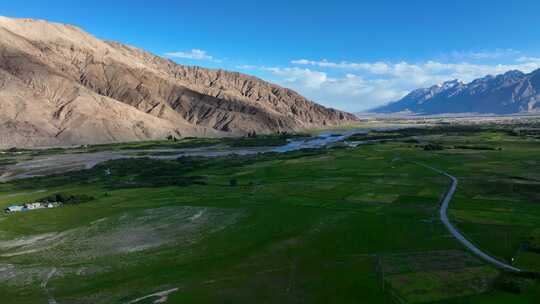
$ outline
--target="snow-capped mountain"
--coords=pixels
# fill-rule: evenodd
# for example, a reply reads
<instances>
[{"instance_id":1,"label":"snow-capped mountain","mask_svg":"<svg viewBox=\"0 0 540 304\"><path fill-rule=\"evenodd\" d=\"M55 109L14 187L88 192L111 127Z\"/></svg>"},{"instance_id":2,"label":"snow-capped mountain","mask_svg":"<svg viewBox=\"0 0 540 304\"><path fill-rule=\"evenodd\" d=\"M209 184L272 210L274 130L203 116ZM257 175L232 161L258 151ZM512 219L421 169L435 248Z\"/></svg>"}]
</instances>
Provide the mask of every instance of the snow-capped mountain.
<instances>
[{"instance_id":1,"label":"snow-capped mountain","mask_svg":"<svg viewBox=\"0 0 540 304\"><path fill-rule=\"evenodd\" d=\"M400 100L370 111L376 113L388 113L407 112L426 115L452 113L506 114L527 113L540 112L540 69L527 74L516 70L495 76L489 75L466 84L457 80L448 81L440 85L436 85L429 88L418 89L413 91Z\"/></svg>"}]
</instances>

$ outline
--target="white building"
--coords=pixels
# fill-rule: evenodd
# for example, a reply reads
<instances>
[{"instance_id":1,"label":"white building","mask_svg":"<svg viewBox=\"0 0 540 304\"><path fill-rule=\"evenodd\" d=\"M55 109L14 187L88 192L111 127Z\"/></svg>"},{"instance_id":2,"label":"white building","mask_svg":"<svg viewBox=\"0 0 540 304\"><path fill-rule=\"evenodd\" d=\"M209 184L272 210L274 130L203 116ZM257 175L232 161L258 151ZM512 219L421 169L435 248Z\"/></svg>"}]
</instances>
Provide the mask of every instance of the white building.
<instances>
[{"instance_id":1,"label":"white building","mask_svg":"<svg viewBox=\"0 0 540 304\"><path fill-rule=\"evenodd\" d=\"M26 206L25 207L29 210L31 210L43 208L41 203L28 203L24 205Z\"/></svg>"},{"instance_id":2,"label":"white building","mask_svg":"<svg viewBox=\"0 0 540 304\"><path fill-rule=\"evenodd\" d=\"M47 208L55 208L61 206L62 204L58 202L33 202L31 203L26 203L22 205L16 205L10 206L4 209L6 213L10 213L24 211L28 211Z\"/></svg>"},{"instance_id":3,"label":"white building","mask_svg":"<svg viewBox=\"0 0 540 304\"><path fill-rule=\"evenodd\" d=\"M19 212L24 210L24 207L22 206L10 206L5 209L5 212L11 213L12 212Z\"/></svg>"}]
</instances>

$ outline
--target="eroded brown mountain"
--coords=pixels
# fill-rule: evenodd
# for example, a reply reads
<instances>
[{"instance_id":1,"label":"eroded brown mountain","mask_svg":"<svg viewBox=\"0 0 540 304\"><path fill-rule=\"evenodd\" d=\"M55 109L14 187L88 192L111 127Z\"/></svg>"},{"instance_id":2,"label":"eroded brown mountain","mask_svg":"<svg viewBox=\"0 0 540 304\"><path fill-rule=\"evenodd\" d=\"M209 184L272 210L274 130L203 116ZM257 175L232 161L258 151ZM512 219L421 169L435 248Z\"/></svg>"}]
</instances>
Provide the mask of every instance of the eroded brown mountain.
<instances>
[{"instance_id":1,"label":"eroded brown mountain","mask_svg":"<svg viewBox=\"0 0 540 304\"><path fill-rule=\"evenodd\" d=\"M220 136L241 135L251 132L264 133L299 130L305 128L344 124L356 120L353 115L321 106L306 99L295 92L247 75L225 71L183 66L141 50L115 42L102 41L72 26L37 20L0 18L0 147L23 146L27 147L127 141L163 138L168 135L181 136Z\"/></svg>"}]
</instances>

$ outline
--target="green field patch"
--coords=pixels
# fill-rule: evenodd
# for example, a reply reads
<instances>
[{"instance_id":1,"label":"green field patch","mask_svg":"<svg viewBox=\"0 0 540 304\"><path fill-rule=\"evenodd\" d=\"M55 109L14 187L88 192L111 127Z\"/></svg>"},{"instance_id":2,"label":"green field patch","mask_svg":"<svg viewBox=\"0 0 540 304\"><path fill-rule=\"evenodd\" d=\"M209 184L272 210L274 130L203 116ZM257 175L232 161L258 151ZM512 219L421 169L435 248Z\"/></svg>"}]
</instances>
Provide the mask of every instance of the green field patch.
<instances>
[{"instance_id":1,"label":"green field patch","mask_svg":"<svg viewBox=\"0 0 540 304\"><path fill-rule=\"evenodd\" d=\"M400 175L400 176L396 178L394 177L388 176L384 178L378 178L373 180L372 183L376 184L394 186L414 186L417 184L413 181L412 181L410 177Z\"/></svg>"},{"instance_id":2,"label":"green field patch","mask_svg":"<svg viewBox=\"0 0 540 304\"><path fill-rule=\"evenodd\" d=\"M389 255L384 257L382 261L382 270L386 275L401 274L412 272L417 272L443 270L449 270L482 266L484 264L475 257L464 251L458 250L440 250L438 251L415 252Z\"/></svg>"},{"instance_id":3,"label":"green field patch","mask_svg":"<svg viewBox=\"0 0 540 304\"><path fill-rule=\"evenodd\" d=\"M540 252L522 251L521 250L515 258L515 266L516 266L529 271L539 272L540 274Z\"/></svg>"},{"instance_id":4,"label":"green field patch","mask_svg":"<svg viewBox=\"0 0 540 304\"><path fill-rule=\"evenodd\" d=\"M529 202L517 201L506 200L472 199L459 195L461 196L456 196L452 204L452 209L471 210L477 211L480 210L512 214L513 213L519 213L540 214L540 209L536 205Z\"/></svg>"},{"instance_id":5,"label":"green field patch","mask_svg":"<svg viewBox=\"0 0 540 304\"><path fill-rule=\"evenodd\" d=\"M304 158L292 159L284 161L284 164L297 164L308 163L325 162L329 162L335 159L333 158L335 157L328 155L322 155L324 156L314 157Z\"/></svg>"},{"instance_id":6,"label":"green field patch","mask_svg":"<svg viewBox=\"0 0 540 304\"><path fill-rule=\"evenodd\" d=\"M435 197L421 196L407 195L399 195L399 199L395 202L402 204L432 204L436 205L437 201L439 200Z\"/></svg>"},{"instance_id":7,"label":"green field patch","mask_svg":"<svg viewBox=\"0 0 540 304\"><path fill-rule=\"evenodd\" d=\"M399 196L398 194L375 193L369 192L359 192L354 194L353 194L346 197L346 201L356 203L368 202L385 203L392 203L396 201Z\"/></svg>"},{"instance_id":8,"label":"green field patch","mask_svg":"<svg viewBox=\"0 0 540 304\"><path fill-rule=\"evenodd\" d=\"M528 238L528 244L532 251L533 250L539 252L540 252L540 228L538 228L533 230Z\"/></svg>"},{"instance_id":9,"label":"green field patch","mask_svg":"<svg viewBox=\"0 0 540 304\"><path fill-rule=\"evenodd\" d=\"M384 157L370 156L372 157L367 157L366 160L373 161L378 161L386 159Z\"/></svg>"},{"instance_id":10,"label":"green field patch","mask_svg":"<svg viewBox=\"0 0 540 304\"><path fill-rule=\"evenodd\" d=\"M428 197L436 197L441 194L441 190L436 188L424 188L417 192L418 197L419 196Z\"/></svg>"},{"instance_id":11,"label":"green field patch","mask_svg":"<svg viewBox=\"0 0 540 304\"><path fill-rule=\"evenodd\" d=\"M251 170L241 171L234 174L234 176L239 176L252 175L256 173L256 170L254 169Z\"/></svg>"},{"instance_id":12,"label":"green field patch","mask_svg":"<svg viewBox=\"0 0 540 304\"><path fill-rule=\"evenodd\" d=\"M403 299L408 303L426 303L446 300L475 295L483 293L489 290L491 284L499 273L491 267L484 266L449 270L440 270L391 275L386 277L385 280L396 293L398 297Z\"/></svg>"},{"instance_id":13,"label":"green field patch","mask_svg":"<svg viewBox=\"0 0 540 304\"><path fill-rule=\"evenodd\" d=\"M498 225L521 226L531 226L540 225L540 216L534 214L518 213L497 212L481 210L454 210L449 210L449 216L457 221L488 225Z\"/></svg>"}]
</instances>

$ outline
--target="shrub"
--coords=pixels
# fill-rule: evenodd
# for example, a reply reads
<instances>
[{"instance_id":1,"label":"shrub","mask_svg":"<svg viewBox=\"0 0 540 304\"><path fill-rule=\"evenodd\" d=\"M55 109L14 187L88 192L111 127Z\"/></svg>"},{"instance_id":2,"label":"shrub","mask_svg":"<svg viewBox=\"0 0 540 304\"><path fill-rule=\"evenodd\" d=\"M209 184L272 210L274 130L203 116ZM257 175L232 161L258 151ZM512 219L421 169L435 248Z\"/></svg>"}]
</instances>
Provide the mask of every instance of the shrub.
<instances>
[{"instance_id":1,"label":"shrub","mask_svg":"<svg viewBox=\"0 0 540 304\"><path fill-rule=\"evenodd\" d=\"M522 277L517 275L509 274L503 274L499 276L495 282L495 287L503 291L516 294L520 294L529 286L530 282L526 277Z\"/></svg>"},{"instance_id":2,"label":"shrub","mask_svg":"<svg viewBox=\"0 0 540 304\"><path fill-rule=\"evenodd\" d=\"M60 203L68 205L73 204L79 204L87 202L96 199L93 197L85 194L75 195L69 195L62 193L57 193L55 194L54 194L39 200L37 201L44 202L60 202Z\"/></svg>"},{"instance_id":3,"label":"shrub","mask_svg":"<svg viewBox=\"0 0 540 304\"><path fill-rule=\"evenodd\" d=\"M426 151L434 151L443 150L444 148L443 146L437 143L430 143L425 145L424 145L423 149Z\"/></svg>"}]
</instances>

